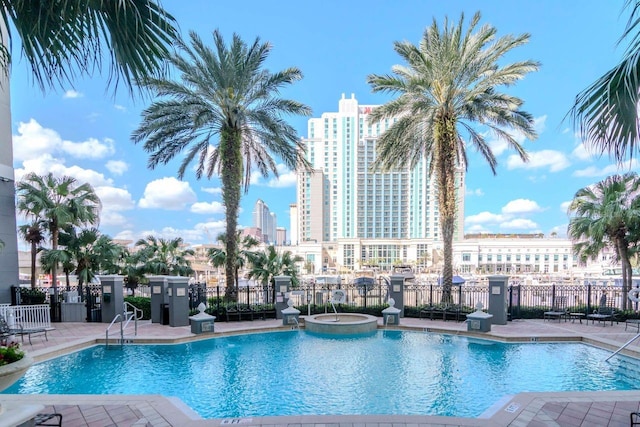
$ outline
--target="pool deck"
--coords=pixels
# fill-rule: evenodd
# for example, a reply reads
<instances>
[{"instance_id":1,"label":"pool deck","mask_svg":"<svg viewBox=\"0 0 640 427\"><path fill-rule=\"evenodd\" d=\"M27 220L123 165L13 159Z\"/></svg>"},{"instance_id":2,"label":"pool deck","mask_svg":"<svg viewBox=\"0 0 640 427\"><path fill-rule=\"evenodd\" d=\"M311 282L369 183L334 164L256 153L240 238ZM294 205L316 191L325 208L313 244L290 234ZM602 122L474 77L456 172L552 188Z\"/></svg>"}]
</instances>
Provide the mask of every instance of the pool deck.
<instances>
[{"instance_id":1,"label":"pool deck","mask_svg":"<svg viewBox=\"0 0 640 427\"><path fill-rule=\"evenodd\" d=\"M395 415L310 416L265 417L222 419L202 419L178 399L159 395L0 395L0 404L5 410L30 405L42 405L42 411L63 413L63 427L98 426L168 426L185 427L234 425L272 427L397 427L502 426L525 427L559 426L574 427L629 426L629 413L640 410L640 386L639 390L627 391L537 393L524 393L506 397L496 403L479 418ZM614 350L638 334L636 327L625 328L625 324L591 323L572 321L515 320L504 325L492 325L492 332L472 334L476 336L506 341L580 341ZM106 325L97 323L54 323L55 329L48 333L48 341L39 336L32 337L33 344L25 343L22 347L38 362L105 341ZM189 327L173 327L145 322L138 325L137 337L126 336L135 342L148 343L175 343L245 332L289 329L279 320L215 323L215 334L192 335ZM402 318L400 326L391 328L468 335L466 323L423 319ZM640 358L640 338L632 343L624 353ZM13 424L5 424L0 414L0 427Z\"/></svg>"}]
</instances>

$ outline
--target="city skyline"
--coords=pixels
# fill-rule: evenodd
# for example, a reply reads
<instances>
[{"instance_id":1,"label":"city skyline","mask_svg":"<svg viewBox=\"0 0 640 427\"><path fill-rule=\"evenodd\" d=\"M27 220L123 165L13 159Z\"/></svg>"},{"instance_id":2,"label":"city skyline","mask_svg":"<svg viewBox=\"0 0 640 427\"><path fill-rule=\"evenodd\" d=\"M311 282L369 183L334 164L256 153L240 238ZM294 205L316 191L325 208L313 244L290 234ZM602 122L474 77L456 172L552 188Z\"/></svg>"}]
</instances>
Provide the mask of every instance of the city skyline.
<instances>
[{"instance_id":1,"label":"city skyline","mask_svg":"<svg viewBox=\"0 0 640 427\"><path fill-rule=\"evenodd\" d=\"M524 165L500 145L492 145L499 161L498 174L492 177L489 167L471 152L466 182L464 233L484 232L566 234L566 205L578 189L605 178L608 174L637 168L636 161L618 166L606 156L589 155L566 117L576 94L611 67L623 53L615 44L627 20L621 13L622 4L587 1L580 7L546 0L532 4L490 4L470 5L462 1L439 3L408 1L397 5L380 1L343 3L329 1L319 9L289 1L276 8L248 1L239 5L216 4L215 10L207 0L182 3L171 0L162 3L177 19L183 35L194 29L209 43L213 29L219 28L228 40L234 31L248 42L258 36L274 45L267 65L273 70L297 65L306 77L287 90L286 96L310 105L314 118L335 110L342 93L354 93L360 104L382 104L389 99L372 93L365 80L370 73L388 73L399 60L392 47L394 41L406 39L416 44L433 18L441 24L446 16L455 21L463 11L468 18L480 9L483 22L497 27L498 35L531 33L531 43L515 51L509 60L532 59L543 63L540 71L529 76L511 90L525 101L524 109L536 118L539 140L524 144L532 160ZM66 174L94 185L104 204L100 229L114 238L134 240L153 234L164 237L182 237L191 244L209 243L225 228L219 181L196 181L193 172L180 181L176 180L177 161L150 171L146 166L148 155L130 141L130 133L140 122L140 111L148 105L149 99L130 99L123 89L114 96L105 92L105 77L79 79L76 85L43 95L30 80L19 57L12 67L12 132L14 136L14 164L18 179L27 172ZM261 198L278 217L278 225L290 230L289 205L296 202L295 173L282 167L280 180L254 178L251 189L243 198L239 225L251 227L253 205ZM301 138L307 137L307 117L284 118L294 125ZM318 25L318 31L307 30L310 22Z\"/></svg>"}]
</instances>

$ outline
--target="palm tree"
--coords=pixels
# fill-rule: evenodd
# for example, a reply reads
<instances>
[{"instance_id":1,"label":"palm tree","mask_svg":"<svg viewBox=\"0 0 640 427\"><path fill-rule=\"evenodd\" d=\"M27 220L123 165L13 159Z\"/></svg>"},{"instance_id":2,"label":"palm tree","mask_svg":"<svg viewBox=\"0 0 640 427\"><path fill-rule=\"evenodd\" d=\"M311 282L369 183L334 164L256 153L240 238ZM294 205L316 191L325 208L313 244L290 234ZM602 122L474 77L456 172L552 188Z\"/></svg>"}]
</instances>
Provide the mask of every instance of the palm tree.
<instances>
[{"instance_id":1,"label":"palm tree","mask_svg":"<svg viewBox=\"0 0 640 427\"><path fill-rule=\"evenodd\" d=\"M580 133L585 138L585 143L591 145L599 152L607 152L621 162L628 155L632 158L640 142L640 124L637 107L640 98L640 45L640 0L625 0L623 8L631 8L631 13L624 32L618 43L629 38L629 43L624 56L621 62L608 71L576 96L575 102L569 113Z\"/></svg>"},{"instance_id":2,"label":"palm tree","mask_svg":"<svg viewBox=\"0 0 640 427\"><path fill-rule=\"evenodd\" d=\"M304 258L298 255L294 256L290 251L286 251L279 253L274 246L268 246L264 252L257 252L250 255L249 260L252 266L247 277L256 279L265 285L269 283L274 284L274 277L281 275L285 275L290 277L292 287L297 287L299 283L297 272L296 263L304 261ZM273 286L273 299L275 302L275 286Z\"/></svg>"},{"instance_id":3,"label":"palm tree","mask_svg":"<svg viewBox=\"0 0 640 427\"><path fill-rule=\"evenodd\" d=\"M146 239L141 239L136 242L135 246L140 248L140 256L143 261L145 273L157 275L188 276L194 272L191 266L191 262L187 257L194 255L194 250L183 248L183 239L179 237L171 239L157 238L150 234Z\"/></svg>"},{"instance_id":4,"label":"palm tree","mask_svg":"<svg viewBox=\"0 0 640 427\"><path fill-rule=\"evenodd\" d=\"M144 142L144 150L150 153L149 168L167 163L180 153L186 151L178 171L178 177L182 178L190 163L196 159L196 177L219 175L222 183L222 197L226 212L225 270L227 290L234 289L234 273L236 266L238 213L242 190L248 191L252 171L254 167L265 177L271 172L277 177L276 163L270 152L280 159L291 169L301 166L310 167L295 129L282 119L283 114L297 114L308 115L312 112L306 105L277 96L282 88L302 78L301 72L293 67L274 73L262 68L272 48L269 43L261 43L258 38L249 46L234 33L232 43L227 47L220 31L213 32L214 49L207 47L196 33L190 32L191 46L182 41L175 42L178 53L169 56L169 63L179 71L180 79L176 81L159 78L147 80L145 86L159 97L142 114L142 122L132 136L135 143Z\"/></svg>"},{"instance_id":5,"label":"palm tree","mask_svg":"<svg viewBox=\"0 0 640 427\"><path fill-rule=\"evenodd\" d=\"M122 82L131 90L135 84L146 76L160 74L166 69L163 59L177 35L174 18L161 8L156 0L121 0L117 1L63 0L39 1L3 0L0 9L2 16L0 27L0 65L4 73L0 72L0 105L7 114L0 129L0 158L7 167L0 171L0 197L4 200L15 200L16 191L13 172L11 168L12 150L9 90L9 69L14 57L23 57L29 65L34 82L43 89L71 84L77 75L91 75L107 67L109 85L115 88ZM18 262L15 208L14 203L6 203L1 206L0 238L4 239L8 246L0 258L0 271L6 279L0 290L1 302L10 284L18 279ZM20 55L11 53L11 46L20 46Z\"/></svg>"},{"instance_id":6,"label":"palm tree","mask_svg":"<svg viewBox=\"0 0 640 427\"><path fill-rule=\"evenodd\" d=\"M520 132L530 140L536 137L532 116L521 109L523 100L499 91L499 87L511 85L539 67L538 62L526 61L507 64L502 57L511 50L528 42L529 35L496 37L496 29L488 24L476 29L481 15L476 12L465 32L463 28L464 15L456 26L446 19L442 30L435 20L425 31L419 45L415 46L407 41L394 43L395 50L408 65L397 65L392 68L393 75L369 75L368 81L373 91L399 94L399 97L373 110L369 118L372 123L387 119L398 119L379 137L374 168L388 171L405 167L413 168L423 161L428 162L430 179L434 178L437 186L441 233L444 247L443 303L450 303L452 280L452 243L455 229L456 201L461 195L456 195L456 169L468 166L466 149L469 142L485 159L495 175L497 162L490 146L476 126L486 127L495 137L504 141L515 150L523 161L527 160L527 153L514 137L512 132ZM462 130L469 134L469 141L462 140Z\"/></svg>"},{"instance_id":7,"label":"palm tree","mask_svg":"<svg viewBox=\"0 0 640 427\"><path fill-rule=\"evenodd\" d=\"M627 294L632 284L632 268L630 260L631 246L631 234L637 234L640 215L640 180L636 173L627 173L623 175L613 175L593 185L579 190L575 195L569 207L569 214L574 216L569 220L568 235L578 242L574 244L574 253L582 260L589 258L596 259L601 250L610 245L613 246L618 259L622 265L623 295L623 309L627 308Z\"/></svg>"},{"instance_id":8,"label":"palm tree","mask_svg":"<svg viewBox=\"0 0 640 427\"><path fill-rule=\"evenodd\" d=\"M246 235L242 238L242 232L238 230L236 238L240 243L237 247L237 252L235 258L235 265L233 277L234 286L231 288L227 287L225 291L225 296L229 299L235 299L238 293L239 275L239 271L245 267L247 260L255 253L251 250L261 243L252 236ZM210 248L207 252L207 256L214 267L226 266L227 260L226 251L218 248ZM227 240L225 232L218 235L217 240L224 243Z\"/></svg>"},{"instance_id":9,"label":"palm tree","mask_svg":"<svg viewBox=\"0 0 640 427\"><path fill-rule=\"evenodd\" d=\"M42 219L34 218L31 223L24 224L19 227L19 232L26 242L30 243L31 249L31 288L35 290L37 280L36 278L37 262L36 263L38 250L42 242L46 240L44 229L45 224ZM18 209L23 212L20 207L20 200L18 204Z\"/></svg>"},{"instance_id":10,"label":"palm tree","mask_svg":"<svg viewBox=\"0 0 640 427\"><path fill-rule=\"evenodd\" d=\"M89 183L79 184L76 179L69 177L56 178L51 172L45 176L40 176L34 173L29 173L17 185L18 196L20 200L20 204L25 210L38 215L38 219L44 221L51 238L51 250L57 251L60 231L70 226L80 226L97 224L100 207L100 200ZM54 256L51 268L51 273L55 299L57 301L57 260Z\"/></svg>"}]
</instances>

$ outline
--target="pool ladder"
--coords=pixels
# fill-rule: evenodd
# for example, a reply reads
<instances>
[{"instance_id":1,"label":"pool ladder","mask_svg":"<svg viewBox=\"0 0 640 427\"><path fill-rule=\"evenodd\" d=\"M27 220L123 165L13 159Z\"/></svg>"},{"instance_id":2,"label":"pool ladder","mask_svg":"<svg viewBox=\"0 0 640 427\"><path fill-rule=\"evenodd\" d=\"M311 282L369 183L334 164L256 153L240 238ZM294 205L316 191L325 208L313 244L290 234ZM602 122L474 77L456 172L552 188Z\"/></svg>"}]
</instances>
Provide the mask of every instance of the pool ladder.
<instances>
[{"instance_id":1,"label":"pool ladder","mask_svg":"<svg viewBox=\"0 0 640 427\"><path fill-rule=\"evenodd\" d=\"M120 335L119 344L122 346L126 341L124 337L124 331L131 321L133 320L134 324L134 336L137 336L137 332L138 320L142 319L143 315L143 311L134 306L128 302L124 302L123 307L123 313L116 315L106 330L106 338L105 342L107 348L109 345L109 331L117 321L120 326Z\"/></svg>"},{"instance_id":2,"label":"pool ladder","mask_svg":"<svg viewBox=\"0 0 640 427\"><path fill-rule=\"evenodd\" d=\"M634 341L640 337L640 333L636 335L631 339L624 344L617 350L604 360L607 361L619 353L625 348L629 345Z\"/></svg>"}]
</instances>

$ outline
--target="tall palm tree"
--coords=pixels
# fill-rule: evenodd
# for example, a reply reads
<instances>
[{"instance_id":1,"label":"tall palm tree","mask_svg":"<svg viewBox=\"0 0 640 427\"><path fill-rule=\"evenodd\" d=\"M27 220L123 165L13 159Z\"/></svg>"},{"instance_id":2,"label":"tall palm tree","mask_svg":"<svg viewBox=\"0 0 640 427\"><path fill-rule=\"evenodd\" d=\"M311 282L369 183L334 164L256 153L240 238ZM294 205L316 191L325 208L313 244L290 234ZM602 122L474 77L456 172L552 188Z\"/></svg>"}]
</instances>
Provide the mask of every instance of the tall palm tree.
<instances>
[{"instance_id":1,"label":"tall palm tree","mask_svg":"<svg viewBox=\"0 0 640 427\"><path fill-rule=\"evenodd\" d=\"M229 290L228 286L225 290L225 295L232 300L236 295L237 297L239 280L239 271L244 268L249 259L253 253L253 249L261 243L257 239L252 236L246 235L242 237L242 231L237 231L237 239L240 243L237 247L237 252L235 258L235 265L233 279L234 286ZM227 266L227 257L225 249L215 248L211 248L206 252L211 264L215 267ZM225 233L220 233L216 239L220 242L225 243L227 239Z\"/></svg>"},{"instance_id":2,"label":"tall palm tree","mask_svg":"<svg viewBox=\"0 0 640 427\"><path fill-rule=\"evenodd\" d=\"M0 70L0 108L7 116L0 123L0 198L7 201L15 201L16 190L14 181L9 92L9 69L14 57L23 57L29 65L34 82L43 89L72 84L77 75L90 75L108 69L108 83L115 89L121 81L131 90L137 82L147 76L161 74L165 69L163 59L177 35L175 20L154 0L122 0L114 1L68 0L32 1L16 0L1 0L0 5ZM5 279L0 287L0 302L8 298L10 285L18 280L18 258L15 214L15 204L3 203L0 207L0 216L6 219L0 222L0 236L7 244L7 250L0 255L0 273ZM12 46L19 46L22 51L15 55L11 50Z\"/></svg>"},{"instance_id":3,"label":"tall palm tree","mask_svg":"<svg viewBox=\"0 0 640 427\"><path fill-rule=\"evenodd\" d=\"M99 213L101 206L100 200L89 183L79 184L75 178L65 176L60 178L56 177L51 173L44 176L40 176L34 173L29 173L18 183L17 188L20 205L30 212L37 213L39 219L44 220L51 239L51 249L55 251L58 249L59 234L62 229L71 226L93 225L98 223ZM54 257L51 269L52 280L55 298L57 298L57 261Z\"/></svg>"},{"instance_id":4,"label":"tall palm tree","mask_svg":"<svg viewBox=\"0 0 640 427\"><path fill-rule=\"evenodd\" d=\"M222 183L222 197L226 212L226 284L228 290L234 289L234 273L236 266L238 213L242 190L248 190L253 167L266 177L270 172L278 176L274 154L291 169L311 166L304 157L303 147L294 128L282 119L285 114L310 115L309 107L295 101L280 98L279 93L282 88L302 78L301 72L293 67L273 73L263 68L271 49L270 43L261 43L258 38L251 44L246 43L235 33L229 47L218 30L213 33L214 49L207 47L196 33L190 32L191 46L181 41L176 42L177 53L169 56L169 63L181 73L179 80L156 78L147 80L145 86L159 97L142 114L142 122L131 138L136 142L144 142L144 150L151 153L148 164L150 168L167 163L182 152L186 151L178 171L178 177L182 178L189 165L196 159L196 177L219 175Z\"/></svg>"},{"instance_id":5,"label":"tall palm tree","mask_svg":"<svg viewBox=\"0 0 640 427\"><path fill-rule=\"evenodd\" d=\"M640 100L640 15L640 0L625 0L624 8L631 8L631 13L624 31L618 43L629 40L625 54L621 62L613 67L589 86L577 95L573 106L569 113L580 133L584 137L586 145L590 145L600 152L607 152L619 161L623 160L628 154L631 159L637 150L640 143L640 122L638 114L638 104Z\"/></svg>"},{"instance_id":6,"label":"tall palm tree","mask_svg":"<svg viewBox=\"0 0 640 427\"><path fill-rule=\"evenodd\" d=\"M496 37L496 29L488 24L477 29L481 14L475 13L467 29L463 30L464 14L456 25L446 19L442 28L434 21L425 31L419 45L415 46L407 41L394 43L394 49L406 64L392 67L392 75L369 75L368 81L373 91L399 94L397 98L373 110L369 118L370 123L388 119L398 119L379 137L374 168L385 170L407 167L413 168L423 161L428 162L430 180L433 176L438 189L438 203L441 232L444 248L443 291L442 300L446 303L450 302L452 281L452 245L455 228L457 198L462 196L456 193L456 169L462 167L467 168L467 144L472 145L487 161L493 173L496 173L497 160L479 127L484 127L495 137L504 141L515 150L523 161L527 160L527 153L514 137L512 132L520 132L530 140L536 137L532 116L521 109L523 100L499 91L500 86L508 86L523 78L528 73L538 69L539 63L532 61L505 63L503 56L513 49L528 42L529 35ZM466 142L461 135L463 131L470 136Z\"/></svg>"},{"instance_id":7,"label":"tall palm tree","mask_svg":"<svg viewBox=\"0 0 640 427\"><path fill-rule=\"evenodd\" d=\"M39 247L46 239L44 229L45 222L41 219L37 218L30 223L24 224L19 227L19 232L26 242L30 244L31 249L30 253L31 263L31 288L35 290L37 280L36 276L37 264L37 255Z\"/></svg>"},{"instance_id":8,"label":"tall palm tree","mask_svg":"<svg viewBox=\"0 0 640 427\"><path fill-rule=\"evenodd\" d=\"M143 260L145 272L150 274L159 275L186 276L193 274L190 260L187 258L194 255L194 250L183 248L183 239L179 237L171 239L157 238L152 235L148 235L145 239L141 239L136 242L134 246L139 247L141 259Z\"/></svg>"},{"instance_id":9,"label":"tall palm tree","mask_svg":"<svg viewBox=\"0 0 640 427\"><path fill-rule=\"evenodd\" d=\"M623 310L627 305L627 294L632 284L632 268L630 260L631 244L630 236L637 233L640 214L640 180L637 174L632 172L621 175L613 175L591 186L580 189L575 195L569 207L569 213L572 217L569 222L568 235L578 242L574 244L574 253L582 259L590 258L595 259L606 246L613 246L618 259L622 265L623 295Z\"/></svg>"}]
</instances>

